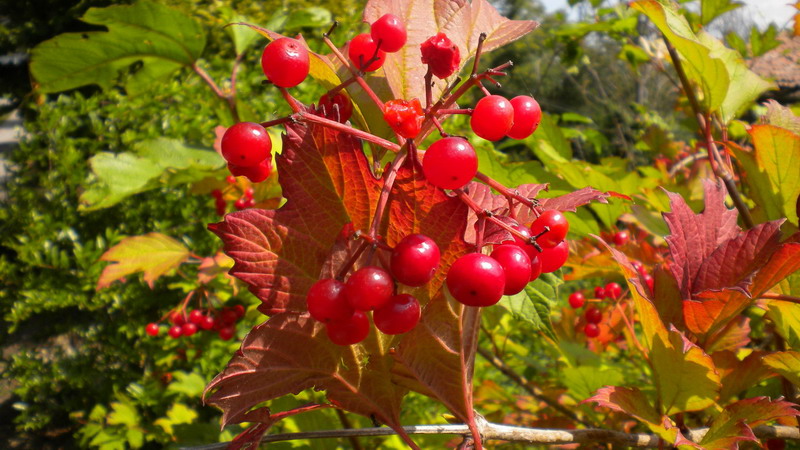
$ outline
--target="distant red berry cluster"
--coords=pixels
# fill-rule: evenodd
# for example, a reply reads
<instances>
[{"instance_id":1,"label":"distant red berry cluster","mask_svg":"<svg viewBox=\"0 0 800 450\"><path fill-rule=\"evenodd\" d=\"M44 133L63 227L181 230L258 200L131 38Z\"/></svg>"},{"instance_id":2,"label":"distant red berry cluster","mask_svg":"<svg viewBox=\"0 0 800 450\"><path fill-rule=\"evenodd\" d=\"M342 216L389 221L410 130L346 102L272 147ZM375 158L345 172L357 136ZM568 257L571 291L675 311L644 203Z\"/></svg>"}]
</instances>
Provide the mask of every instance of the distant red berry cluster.
<instances>
[{"instance_id":1,"label":"distant red berry cluster","mask_svg":"<svg viewBox=\"0 0 800 450\"><path fill-rule=\"evenodd\" d=\"M235 323L244 316L245 308L241 305L237 305L218 309L208 309L204 310L194 309L187 313L186 309L176 309L170 312L167 317L170 324L167 333L171 338L176 339L183 337L189 337L200 331L216 332L221 339L230 340L235 334ZM159 336L162 326L158 323L148 323L145 330L148 335L154 337Z\"/></svg>"}]
</instances>

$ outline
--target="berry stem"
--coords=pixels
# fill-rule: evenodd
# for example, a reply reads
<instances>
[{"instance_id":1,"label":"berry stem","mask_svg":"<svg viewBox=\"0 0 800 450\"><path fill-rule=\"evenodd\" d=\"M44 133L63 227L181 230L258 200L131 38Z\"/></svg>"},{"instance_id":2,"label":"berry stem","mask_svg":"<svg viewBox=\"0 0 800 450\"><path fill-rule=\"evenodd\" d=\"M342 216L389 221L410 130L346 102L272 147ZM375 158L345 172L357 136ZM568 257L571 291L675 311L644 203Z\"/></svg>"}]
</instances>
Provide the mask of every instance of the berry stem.
<instances>
[{"instance_id":1,"label":"berry stem","mask_svg":"<svg viewBox=\"0 0 800 450\"><path fill-rule=\"evenodd\" d=\"M297 120L296 118L290 115L285 117L264 122L259 124L266 129L267 128L274 126L292 122L296 122Z\"/></svg>"},{"instance_id":2,"label":"berry stem","mask_svg":"<svg viewBox=\"0 0 800 450\"><path fill-rule=\"evenodd\" d=\"M195 63L192 66L193 71L200 76L203 81L209 86L218 98L226 102L228 108L235 123L241 122L240 120L235 102L235 98L233 94L229 95L225 94L223 91L210 76L210 75ZM232 83L234 82L235 78L232 78Z\"/></svg>"},{"instance_id":3,"label":"berry stem","mask_svg":"<svg viewBox=\"0 0 800 450\"><path fill-rule=\"evenodd\" d=\"M397 172L399 168L405 160L407 155L407 151L402 151L397 153L389 168L384 175L384 184L377 203L370 228L368 234L373 239L377 237L377 232L381 222L383 214L390 198L390 194L397 176Z\"/></svg>"},{"instance_id":4,"label":"berry stem","mask_svg":"<svg viewBox=\"0 0 800 450\"><path fill-rule=\"evenodd\" d=\"M304 110L303 105L290 94L287 89L282 87L278 87L279 90L284 99L293 111L296 113L300 112Z\"/></svg>"},{"instance_id":5,"label":"berry stem","mask_svg":"<svg viewBox=\"0 0 800 450\"><path fill-rule=\"evenodd\" d=\"M486 33L480 33L477 45L471 73L471 77L474 77L478 73L478 69L480 58L482 53L483 45L487 37Z\"/></svg>"},{"instance_id":6,"label":"berry stem","mask_svg":"<svg viewBox=\"0 0 800 450\"><path fill-rule=\"evenodd\" d=\"M359 245L350 257L345 262L340 269L335 278L339 281L344 281L344 278L347 274L352 268L354 264L360 257L366 248L367 248L371 245L365 241L361 241Z\"/></svg>"},{"instance_id":7,"label":"berry stem","mask_svg":"<svg viewBox=\"0 0 800 450\"><path fill-rule=\"evenodd\" d=\"M463 108L459 109L442 109L438 110L436 114L439 116L445 115L460 114L468 114L466 115L472 114L473 110L472 108Z\"/></svg>"},{"instance_id":8,"label":"berry stem","mask_svg":"<svg viewBox=\"0 0 800 450\"><path fill-rule=\"evenodd\" d=\"M476 240L475 247L476 245L476 252L481 252L483 245L484 236L485 232L485 218L482 217L478 219L477 227Z\"/></svg>"},{"instance_id":9,"label":"berry stem","mask_svg":"<svg viewBox=\"0 0 800 450\"><path fill-rule=\"evenodd\" d=\"M344 89L348 86L352 84L352 83L357 81L355 77L351 77L346 80L342 82L338 85L328 91L328 95L333 95Z\"/></svg>"},{"instance_id":10,"label":"berry stem","mask_svg":"<svg viewBox=\"0 0 800 450\"><path fill-rule=\"evenodd\" d=\"M775 294L766 293L759 296L759 298L769 300L782 301L800 304L800 297L791 296L787 295Z\"/></svg>"},{"instance_id":11,"label":"berry stem","mask_svg":"<svg viewBox=\"0 0 800 450\"><path fill-rule=\"evenodd\" d=\"M516 200L534 211L538 218L538 211L535 209L537 205L531 199L521 196L517 190L513 190L508 188L499 182L484 174L479 171L475 177L500 193L508 199L509 199L509 206L511 207L511 201Z\"/></svg>"},{"instance_id":12,"label":"berry stem","mask_svg":"<svg viewBox=\"0 0 800 450\"><path fill-rule=\"evenodd\" d=\"M299 120L314 123L339 131L346 133L361 139L375 144L381 147L396 153L400 151L402 147L395 143L379 137L372 134L338 122L320 116L306 111L301 111L296 114Z\"/></svg>"},{"instance_id":13,"label":"berry stem","mask_svg":"<svg viewBox=\"0 0 800 450\"><path fill-rule=\"evenodd\" d=\"M330 39L327 33L323 35L323 42L329 47L332 52L349 71L355 80L359 85L368 95L380 110L382 113L384 110L384 104L366 82L363 78L362 74L353 67ZM336 22L334 22L334 26L331 28L335 27Z\"/></svg>"},{"instance_id":14,"label":"berry stem","mask_svg":"<svg viewBox=\"0 0 800 450\"><path fill-rule=\"evenodd\" d=\"M433 102L432 99L432 91L433 83L432 79L433 73L429 64L426 74L424 78L426 98L426 107L425 105L426 112L430 108Z\"/></svg>"},{"instance_id":15,"label":"berry stem","mask_svg":"<svg viewBox=\"0 0 800 450\"><path fill-rule=\"evenodd\" d=\"M532 245L540 252L543 250L540 247L533 236L526 236L501 220L495 217L493 213L481 207L462 189L454 190L462 201L475 212L479 219L484 218L488 221L502 228L521 240L527 241Z\"/></svg>"}]
</instances>

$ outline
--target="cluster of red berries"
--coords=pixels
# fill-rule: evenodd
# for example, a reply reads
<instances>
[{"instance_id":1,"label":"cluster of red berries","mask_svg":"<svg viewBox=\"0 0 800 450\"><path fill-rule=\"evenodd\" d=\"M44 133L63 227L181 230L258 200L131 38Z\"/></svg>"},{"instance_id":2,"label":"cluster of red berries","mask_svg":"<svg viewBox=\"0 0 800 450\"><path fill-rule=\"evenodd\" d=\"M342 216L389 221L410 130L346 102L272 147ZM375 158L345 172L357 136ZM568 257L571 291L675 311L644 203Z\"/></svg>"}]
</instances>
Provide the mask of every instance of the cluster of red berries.
<instances>
[{"instance_id":1,"label":"cluster of red berries","mask_svg":"<svg viewBox=\"0 0 800 450\"><path fill-rule=\"evenodd\" d=\"M601 309L596 306L589 306L584 313L584 317L586 322L583 329L584 334L589 338L597 338L600 334L600 329L598 324L602 322L603 316ZM614 281L605 285L605 287L601 286L596 287L594 291L594 298L601 300L605 298L616 300L620 298L622 294L622 289L620 285ZM573 309L579 309L584 306L585 300L584 294L580 291L576 291L569 296L568 301L570 305Z\"/></svg>"},{"instance_id":2,"label":"cluster of red berries","mask_svg":"<svg viewBox=\"0 0 800 450\"><path fill-rule=\"evenodd\" d=\"M421 312L418 300L410 294L395 294L395 282L412 287L419 287L430 281L438 268L440 260L440 250L433 240L421 233L405 236L391 251L388 270L375 266L365 266L352 273L346 282L330 278L317 281L311 288L306 296L309 313L315 319L325 324L327 334L331 341L339 345L351 345L362 341L369 335L370 325L367 313L371 311L376 328L385 334L394 335L408 332L419 322Z\"/></svg>"},{"instance_id":3,"label":"cluster of red berries","mask_svg":"<svg viewBox=\"0 0 800 450\"><path fill-rule=\"evenodd\" d=\"M517 236L496 246L489 256L479 253L470 253L457 259L451 267L447 275L446 284L452 296L465 305L482 307L494 305L505 295L511 295L521 292L528 283L534 280L542 273L549 273L559 269L566 261L568 254L568 243L565 239L569 225L562 212L555 210L547 210L542 212L529 228L519 225L511 226L529 239L522 239ZM531 236L541 249L531 243Z\"/></svg>"},{"instance_id":4,"label":"cluster of red berries","mask_svg":"<svg viewBox=\"0 0 800 450\"><path fill-rule=\"evenodd\" d=\"M253 207L257 204L254 198L255 191L253 187L248 187L242 191L242 195L233 204L235 209L240 210ZM218 189L214 189L211 193L215 200L216 213L221 216L226 215L228 203L224 198L224 194L222 190ZM232 185L236 185L236 178L231 175L226 178L227 182Z\"/></svg>"},{"instance_id":5,"label":"cluster of red berries","mask_svg":"<svg viewBox=\"0 0 800 450\"><path fill-rule=\"evenodd\" d=\"M221 154L227 162L229 171L235 176L244 176L254 183L264 181L272 172L271 152L272 144L269 135L265 128L260 124L248 122L240 122L227 129L222 138L221 145Z\"/></svg>"},{"instance_id":6,"label":"cluster of red berries","mask_svg":"<svg viewBox=\"0 0 800 450\"><path fill-rule=\"evenodd\" d=\"M185 310L174 310L168 314L169 321L172 325L168 330L168 335L174 339L192 336L201 330L217 332L219 337L224 340L229 340L235 335L235 323L245 315L245 308L241 304L216 310L210 309L205 312L199 309L194 309L187 314ZM148 324L145 329L146 334L153 337L160 335L160 324L154 322Z\"/></svg>"}]
</instances>

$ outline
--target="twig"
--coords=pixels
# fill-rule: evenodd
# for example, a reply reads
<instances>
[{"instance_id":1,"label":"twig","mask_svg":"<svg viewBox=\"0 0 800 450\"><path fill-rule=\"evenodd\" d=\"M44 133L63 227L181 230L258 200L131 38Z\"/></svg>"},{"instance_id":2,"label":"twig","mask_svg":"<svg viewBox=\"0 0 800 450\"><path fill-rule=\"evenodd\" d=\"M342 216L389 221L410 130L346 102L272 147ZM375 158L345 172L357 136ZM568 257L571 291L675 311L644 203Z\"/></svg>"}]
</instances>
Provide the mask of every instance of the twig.
<instances>
[{"instance_id":1,"label":"twig","mask_svg":"<svg viewBox=\"0 0 800 450\"><path fill-rule=\"evenodd\" d=\"M629 447L650 448L658 447L659 438L655 435L643 433L630 434L614 430L592 428L578 430L529 428L484 422L481 428L481 433L485 440L499 440L532 444L562 445L569 444L608 443ZM261 443L305 439L338 438L354 436L387 436L396 435L395 431L387 427L335 430L325 430L267 435L262 438ZM407 434L422 435L469 435L468 426L459 424L447 425L419 425L402 427ZM788 426L762 426L753 428L755 436L762 439L800 440L800 429ZM708 427L689 430L684 434L687 438L697 442L708 432ZM216 450L226 448L229 443L219 443L183 448L187 450Z\"/></svg>"},{"instance_id":2,"label":"twig","mask_svg":"<svg viewBox=\"0 0 800 450\"><path fill-rule=\"evenodd\" d=\"M769 300L785 301L788 302L800 304L800 297L791 296L787 295L764 293L758 298Z\"/></svg>"},{"instance_id":3,"label":"twig","mask_svg":"<svg viewBox=\"0 0 800 450\"><path fill-rule=\"evenodd\" d=\"M704 152L698 152L690 155L680 160L673 165L670 169L668 173L668 177L672 178L676 175L678 171L687 166L698 160L708 159L708 154Z\"/></svg>"},{"instance_id":4,"label":"twig","mask_svg":"<svg viewBox=\"0 0 800 450\"><path fill-rule=\"evenodd\" d=\"M222 90L210 76L210 75L197 65L195 62L191 67L212 90L216 96L225 102L231 113L234 122L238 123L240 120L236 106L234 96L225 94ZM235 70L232 75L234 76L232 82L235 83Z\"/></svg>"}]
</instances>

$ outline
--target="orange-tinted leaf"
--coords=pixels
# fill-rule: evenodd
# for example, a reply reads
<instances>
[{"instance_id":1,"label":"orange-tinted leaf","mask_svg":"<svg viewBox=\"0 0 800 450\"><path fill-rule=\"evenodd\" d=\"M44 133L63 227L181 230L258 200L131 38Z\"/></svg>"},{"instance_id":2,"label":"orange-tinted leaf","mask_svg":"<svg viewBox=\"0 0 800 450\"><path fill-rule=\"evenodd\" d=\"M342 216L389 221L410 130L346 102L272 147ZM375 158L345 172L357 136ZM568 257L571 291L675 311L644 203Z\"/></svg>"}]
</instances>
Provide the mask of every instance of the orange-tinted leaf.
<instances>
[{"instance_id":1,"label":"orange-tinted leaf","mask_svg":"<svg viewBox=\"0 0 800 450\"><path fill-rule=\"evenodd\" d=\"M225 273L232 268L234 261L229 257L221 252L211 257L207 257L202 259L198 268L198 282L202 284L207 284L217 277L220 273Z\"/></svg>"},{"instance_id":2,"label":"orange-tinted leaf","mask_svg":"<svg viewBox=\"0 0 800 450\"><path fill-rule=\"evenodd\" d=\"M104 268L97 285L98 290L109 286L112 282L138 272L144 272L144 280L152 288L155 280L177 267L189 258L190 254L189 250L178 241L168 236L156 232L145 235L126 238L103 254L100 260L115 262Z\"/></svg>"},{"instance_id":3,"label":"orange-tinted leaf","mask_svg":"<svg viewBox=\"0 0 800 450\"><path fill-rule=\"evenodd\" d=\"M764 363L773 370L786 378L796 386L800 386L800 352L794 351L785 351L783 352L777 352L767 356L764 359Z\"/></svg>"},{"instance_id":4,"label":"orange-tinted leaf","mask_svg":"<svg viewBox=\"0 0 800 450\"><path fill-rule=\"evenodd\" d=\"M720 331L709 337L705 344L705 350L710 354L717 351L730 350L737 350L747 345L750 341L750 318L743 316L738 316L726 324Z\"/></svg>"},{"instance_id":5,"label":"orange-tinted leaf","mask_svg":"<svg viewBox=\"0 0 800 450\"><path fill-rule=\"evenodd\" d=\"M235 437L227 446L225 450L238 450L244 448L256 448L260 442L264 434L277 422L283 419L300 413L328 407L328 405L311 404L274 414L270 414L269 408L263 408L259 410L261 416L258 421Z\"/></svg>"},{"instance_id":6,"label":"orange-tinted leaf","mask_svg":"<svg viewBox=\"0 0 800 450\"><path fill-rule=\"evenodd\" d=\"M739 401L726 407L715 419L700 443L705 449L738 449L738 442L745 441L757 441L751 428L782 417L792 417L800 415L800 411L796 410L794 404L789 402L780 400L772 401L765 397L756 397Z\"/></svg>"},{"instance_id":7,"label":"orange-tinted leaf","mask_svg":"<svg viewBox=\"0 0 800 450\"><path fill-rule=\"evenodd\" d=\"M598 390L594 396L584 401L583 403L594 402L601 406L630 415L650 425L660 426L661 417L644 394L637 388L631 388L607 386Z\"/></svg>"},{"instance_id":8,"label":"orange-tinted leaf","mask_svg":"<svg viewBox=\"0 0 800 450\"><path fill-rule=\"evenodd\" d=\"M767 352L754 352L748 355L744 360L740 360L733 351L719 351L711 355L715 365L721 377L722 388L720 392L719 403L724 404L732 397L739 394L755 385L763 379L773 376L765 365L763 359Z\"/></svg>"}]
</instances>

